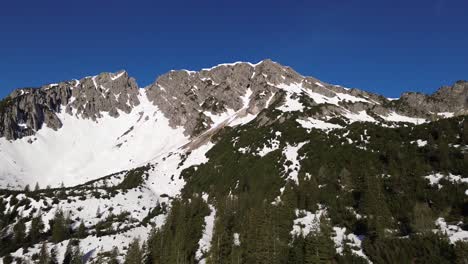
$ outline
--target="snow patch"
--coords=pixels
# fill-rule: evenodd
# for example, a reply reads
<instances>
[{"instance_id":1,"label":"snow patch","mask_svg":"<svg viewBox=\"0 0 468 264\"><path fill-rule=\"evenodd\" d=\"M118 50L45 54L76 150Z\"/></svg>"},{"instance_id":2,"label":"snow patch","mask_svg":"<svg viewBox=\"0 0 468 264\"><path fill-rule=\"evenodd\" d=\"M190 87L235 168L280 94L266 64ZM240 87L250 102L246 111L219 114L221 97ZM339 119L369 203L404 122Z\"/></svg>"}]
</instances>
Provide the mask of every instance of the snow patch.
<instances>
[{"instance_id":1,"label":"snow patch","mask_svg":"<svg viewBox=\"0 0 468 264\"><path fill-rule=\"evenodd\" d=\"M444 118L450 118L454 116L454 113L452 112L440 112L436 114Z\"/></svg>"},{"instance_id":2,"label":"snow patch","mask_svg":"<svg viewBox=\"0 0 468 264\"><path fill-rule=\"evenodd\" d=\"M281 132L277 131L276 133L275 131L275 138L269 140L268 143L269 146L265 145L264 145L262 149L257 149L257 151L256 155L263 157L269 153L278 149L279 149L280 143L279 139L277 139L281 136Z\"/></svg>"},{"instance_id":3,"label":"snow patch","mask_svg":"<svg viewBox=\"0 0 468 264\"><path fill-rule=\"evenodd\" d=\"M300 170L300 164L298 158L299 157L298 153L299 149L307 143L308 142L303 142L293 146L288 144L283 151L283 155L284 155L287 161L290 161L291 165L283 165L284 167L285 172L286 176L286 180L291 180L298 184L298 179L297 177Z\"/></svg>"},{"instance_id":4,"label":"snow patch","mask_svg":"<svg viewBox=\"0 0 468 264\"><path fill-rule=\"evenodd\" d=\"M434 230L434 232L438 233L439 232L447 235L451 243L454 243L458 241L462 241L467 242L468 240L468 231L464 230L460 227L456 225L452 225L448 224L447 223L444 219L445 218L438 218L435 223L438 228L438 229Z\"/></svg>"},{"instance_id":5,"label":"snow patch","mask_svg":"<svg viewBox=\"0 0 468 264\"><path fill-rule=\"evenodd\" d=\"M206 263L206 259L204 257L206 253L210 250L211 246L211 242L213 235L214 227L214 223L216 215L216 210L214 206L210 205L209 206L209 207L211 211L209 215L204 218L205 223L202 237L199 241L198 243L199 247L196 253L196 258L198 261L198 263L202 264Z\"/></svg>"},{"instance_id":6,"label":"snow patch","mask_svg":"<svg viewBox=\"0 0 468 264\"><path fill-rule=\"evenodd\" d=\"M427 120L422 118L417 118L405 116L396 113L396 112L392 112L386 116L381 116L384 120L392 122L403 122L417 124L421 124L427 122Z\"/></svg>"},{"instance_id":7,"label":"snow patch","mask_svg":"<svg viewBox=\"0 0 468 264\"><path fill-rule=\"evenodd\" d=\"M64 127L56 131L45 126L34 135L26 137L13 141L9 141L4 138L0 138L0 187L5 187L9 184L23 186L27 184L32 186L37 182L57 188L62 182L67 186L77 185L112 173L145 165L154 158L174 150L189 142L189 138L183 135L183 128L171 128L168 120L158 108L148 101L143 89L140 89L139 103L129 114L119 111L119 118L114 118L103 112L103 117L95 121L88 119L79 119L65 112L64 108L58 115ZM144 122L137 122L141 117L141 111L147 115L148 121ZM35 141L32 145L27 142L31 140Z\"/></svg>"},{"instance_id":8,"label":"snow patch","mask_svg":"<svg viewBox=\"0 0 468 264\"><path fill-rule=\"evenodd\" d=\"M110 77L112 81L114 81L121 77L125 74L125 71L121 71L121 72L114 76L115 75L111 74L111 77Z\"/></svg>"},{"instance_id":9,"label":"snow patch","mask_svg":"<svg viewBox=\"0 0 468 264\"><path fill-rule=\"evenodd\" d=\"M300 210L296 209L295 213L298 218L295 219L293 223L293 228L291 232L290 232L292 236L296 237L301 236L305 237L311 232L320 232L320 220L322 216L326 214L326 209L319 205L319 209L314 213L304 210Z\"/></svg>"},{"instance_id":10,"label":"snow patch","mask_svg":"<svg viewBox=\"0 0 468 264\"><path fill-rule=\"evenodd\" d=\"M349 246L351 249L352 253L365 259L370 263L371 263L367 256L364 253L362 247L362 242L360 238L354 234L351 233L347 235L346 233L346 229L344 226L343 228L339 227L333 227L334 233L333 237L332 238L334 242L337 253L341 255L343 254L343 252L345 244Z\"/></svg>"},{"instance_id":11,"label":"snow patch","mask_svg":"<svg viewBox=\"0 0 468 264\"><path fill-rule=\"evenodd\" d=\"M302 127L309 130L314 128L315 129L323 130L325 131L329 131L333 129L338 129L343 128L342 126L335 124L326 122L322 120L310 117L305 120L299 119L296 120Z\"/></svg>"}]
</instances>

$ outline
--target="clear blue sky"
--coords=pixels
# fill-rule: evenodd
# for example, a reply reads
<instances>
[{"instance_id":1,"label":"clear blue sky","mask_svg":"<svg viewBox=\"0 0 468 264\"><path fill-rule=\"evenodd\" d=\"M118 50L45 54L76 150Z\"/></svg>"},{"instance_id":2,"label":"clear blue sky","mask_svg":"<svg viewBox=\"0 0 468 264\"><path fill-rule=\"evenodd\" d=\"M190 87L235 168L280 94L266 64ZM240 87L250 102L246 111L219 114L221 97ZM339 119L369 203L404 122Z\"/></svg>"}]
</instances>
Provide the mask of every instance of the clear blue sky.
<instances>
[{"instance_id":1,"label":"clear blue sky","mask_svg":"<svg viewBox=\"0 0 468 264\"><path fill-rule=\"evenodd\" d=\"M394 97L407 90L429 92L460 79L468 79L468 0L424 0L389 1L371 0L353 1L337 0L317 1L256 1L252 0L210 1L96 1L29 1L3 1L0 10L0 98L19 87L34 87L44 84L92 75L102 72L125 69L136 78L140 86L147 86L158 76L172 69L186 69L195 70L225 62L242 61L256 62L267 57L292 67L302 74L316 77L326 82L364 89Z\"/></svg>"}]
</instances>

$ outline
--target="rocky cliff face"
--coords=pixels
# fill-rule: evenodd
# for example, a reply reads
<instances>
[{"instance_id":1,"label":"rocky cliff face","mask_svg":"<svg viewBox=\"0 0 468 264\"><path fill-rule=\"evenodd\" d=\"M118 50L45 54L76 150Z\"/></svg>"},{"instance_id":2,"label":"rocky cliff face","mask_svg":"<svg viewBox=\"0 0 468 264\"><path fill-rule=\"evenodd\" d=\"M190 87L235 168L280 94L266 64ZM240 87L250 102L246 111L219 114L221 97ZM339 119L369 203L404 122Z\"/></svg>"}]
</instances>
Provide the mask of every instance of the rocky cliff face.
<instances>
[{"instance_id":1,"label":"rocky cliff face","mask_svg":"<svg viewBox=\"0 0 468 264\"><path fill-rule=\"evenodd\" d=\"M228 111L238 111L242 109L247 114L256 114L276 100L285 100L285 92L292 92L289 96L296 97L319 109L314 116L339 115L347 112L356 113L363 111L370 112L379 116L394 112L414 117L433 119L440 117L439 113L446 115L462 115L468 113L468 82L460 81L450 87L443 87L431 95L416 93L405 93L399 100L391 101L384 97L356 89L350 89L324 83L314 78L302 76L289 67L283 66L270 60L265 60L257 64L243 63L224 64L197 72L187 71L172 71L159 77L153 84L146 88L146 96L169 120L171 127L183 126L186 135L195 136L213 127L216 116ZM106 113L113 117L119 117L119 111L128 113L139 103L137 83L124 71L113 73L105 73L92 77L43 86L37 89L18 89L0 103L0 137L15 139L34 134L45 125L56 130L62 126L58 113L65 112L78 118L97 120Z\"/></svg>"},{"instance_id":2,"label":"rocky cliff face","mask_svg":"<svg viewBox=\"0 0 468 264\"><path fill-rule=\"evenodd\" d=\"M404 93L400 99L403 106L401 110L404 111L412 111L418 114L428 113L454 113L454 115L464 115L468 113L468 81L457 81L454 85L442 87L432 95L427 95L419 93ZM408 110L404 109L405 106Z\"/></svg>"},{"instance_id":3,"label":"rocky cliff face","mask_svg":"<svg viewBox=\"0 0 468 264\"><path fill-rule=\"evenodd\" d=\"M5 137L8 139L15 139L34 134L34 132L40 129L45 125L55 130L60 129L62 124L57 114L63 111L78 118L82 118L95 120L102 116L103 111L114 117L119 117L118 111L129 113L132 109L132 107L140 103L137 97L138 91L138 87L134 79L129 77L125 70L115 74L109 73L105 73L92 77L87 77L80 80L67 81L56 84L50 84L37 88L17 89L1 102L0 107L0 137Z\"/></svg>"}]
</instances>

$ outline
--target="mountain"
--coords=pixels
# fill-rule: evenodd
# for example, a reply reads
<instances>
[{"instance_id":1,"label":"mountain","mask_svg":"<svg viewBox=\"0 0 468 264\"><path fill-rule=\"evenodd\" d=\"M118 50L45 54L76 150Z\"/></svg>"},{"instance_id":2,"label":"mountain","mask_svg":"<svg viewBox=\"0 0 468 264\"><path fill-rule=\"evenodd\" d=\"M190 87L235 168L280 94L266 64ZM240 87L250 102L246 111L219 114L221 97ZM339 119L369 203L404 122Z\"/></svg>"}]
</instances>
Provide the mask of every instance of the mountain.
<instances>
[{"instance_id":1,"label":"mountain","mask_svg":"<svg viewBox=\"0 0 468 264\"><path fill-rule=\"evenodd\" d=\"M116 256L121 260L138 255L138 246L127 247L134 237L147 242L145 253L148 263L266 263L373 262L378 263L405 262L409 259L442 263L463 260L468 238L468 164L467 160L468 124L468 82L463 81L441 88L433 94L405 93L396 100L376 94L326 83L315 78L303 76L289 68L268 59L255 64L240 62L220 65L196 72L184 70L167 72L146 88L140 88L125 70L32 88L17 89L0 102L0 199L1 257L12 258L39 259L53 249L60 261L67 259L66 249L78 244L86 258L97 263L108 263L114 246L122 253ZM45 224L38 229L38 219Z\"/></svg>"}]
</instances>

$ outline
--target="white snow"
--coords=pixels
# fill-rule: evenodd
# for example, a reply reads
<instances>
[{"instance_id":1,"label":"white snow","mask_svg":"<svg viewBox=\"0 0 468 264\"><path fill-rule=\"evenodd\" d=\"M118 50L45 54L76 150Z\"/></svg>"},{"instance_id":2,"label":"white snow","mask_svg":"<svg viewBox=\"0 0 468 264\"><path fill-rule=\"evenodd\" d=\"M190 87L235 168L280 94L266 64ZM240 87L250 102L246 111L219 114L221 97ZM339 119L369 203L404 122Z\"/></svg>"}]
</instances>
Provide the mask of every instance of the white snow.
<instances>
[{"instance_id":1,"label":"white snow","mask_svg":"<svg viewBox=\"0 0 468 264\"><path fill-rule=\"evenodd\" d=\"M462 228L457 225L453 225L447 224L447 222L443 219L445 218L438 218L435 223L438 228L438 229L434 230L435 233L439 232L448 236L451 243L456 243L454 242L461 241L468 242L468 231L463 230Z\"/></svg>"},{"instance_id":2,"label":"white snow","mask_svg":"<svg viewBox=\"0 0 468 264\"><path fill-rule=\"evenodd\" d=\"M151 228L139 227L124 232L113 235L100 236L102 237L90 236L80 240L80 248L85 254L89 253L94 256L101 251L111 251L114 246L117 247L120 253L125 253L128 245L133 239L138 238L141 240L146 240ZM64 258L67 246L70 241L69 239L57 244L47 243L49 251L55 246L57 250L57 256L58 264L62 262ZM29 259L36 253L40 252L42 244L36 244L33 248L29 248L27 253L23 253L22 248L13 253L12 256L17 257L21 257Z\"/></svg>"},{"instance_id":3,"label":"white snow","mask_svg":"<svg viewBox=\"0 0 468 264\"><path fill-rule=\"evenodd\" d=\"M326 210L320 205L318 210L314 213L304 210L300 210L296 209L295 213L298 218L294 219L293 228L291 232L290 232L292 236L296 237L301 236L305 237L311 232L316 232L320 231L320 219L322 215L326 214Z\"/></svg>"},{"instance_id":4,"label":"white snow","mask_svg":"<svg viewBox=\"0 0 468 264\"><path fill-rule=\"evenodd\" d=\"M269 139L268 144L269 145L264 145L262 149L258 148L257 151L256 155L263 157L269 153L278 149L279 149L280 143L279 139L277 139L281 136L281 132L277 131L276 133L275 131L275 138Z\"/></svg>"},{"instance_id":5,"label":"white snow","mask_svg":"<svg viewBox=\"0 0 468 264\"><path fill-rule=\"evenodd\" d=\"M276 108L279 110L284 112L303 111L304 107L299 101L299 95L294 93L288 93L285 98L285 103L278 107Z\"/></svg>"},{"instance_id":6,"label":"white snow","mask_svg":"<svg viewBox=\"0 0 468 264\"><path fill-rule=\"evenodd\" d=\"M439 189L443 186L439 184L440 180L444 178L451 182L455 184L458 183L458 184L463 183L468 183L468 178L464 178L459 175L454 175L450 173L447 175L440 173L433 173L435 174L428 175L424 177L425 179L429 180L430 184L433 185L437 185Z\"/></svg>"},{"instance_id":7,"label":"white snow","mask_svg":"<svg viewBox=\"0 0 468 264\"><path fill-rule=\"evenodd\" d=\"M232 109L226 109L226 111L215 115L208 111L205 111L204 114L209 117L210 117L214 124L213 124L211 129L214 129L220 126L225 125L233 127L234 126L245 124L253 120L256 116L256 115L249 113L248 110L251 98L250 98L253 93L250 87L246 92L241 98L242 102L243 102L243 106L240 110L236 111Z\"/></svg>"},{"instance_id":8,"label":"white snow","mask_svg":"<svg viewBox=\"0 0 468 264\"><path fill-rule=\"evenodd\" d=\"M216 215L216 210L214 206L210 205L209 206L211 212L209 215L204 218L205 223L202 237L199 241L198 243L199 247L197 251L196 252L196 258L198 261L198 263L202 264L206 263L206 259L204 258L204 254L208 252L210 250L211 246L211 242L213 235L214 227L214 223Z\"/></svg>"},{"instance_id":9,"label":"white snow","mask_svg":"<svg viewBox=\"0 0 468 264\"><path fill-rule=\"evenodd\" d=\"M374 118L367 114L367 112L363 110L364 111L359 111L358 113L354 113L349 111L346 111L344 115L347 119L348 118L351 123L358 122L376 122L376 120Z\"/></svg>"},{"instance_id":10,"label":"white snow","mask_svg":"<svg viewBox=\"0 0 468 264\"><path fill-rule=\"evenodd\" d=\"M417 139L419 140L409 142L412 144L416 143L418 146L418 147L422 147L426 146L428 142L425 140Z\"/></svg>"},{"instance_id":11,"label":"white snow","mask_svg":"<svg viewBox=\"0 0 468 264\"><path fill-rule=\"evenodd\" d=\"M321 130L328 131L334 129L338 129L343 128L342 126L335 124L326 122L322 120L310 117L305 120L301 119L297 119L296 121L304 128L309 130L313 128Z\"/></svg>"},{"instance_id":12,"label":"white snow","mask_svg":"<svg viewBox=\"0 0 468 264\"><path fill-rule=\"evenodd\" d=\"M266 102L265 104L265 108L268 108L269 107L272 100L276 94L277 93L272 93L272 94Z\"/></svg>"},{"instance_id":13,"label":"white snow","mask_svg":"<svg viewBox=\"0 0 468 264\"><path fill-rule=\"evenodd\" d=\"M444 118L449 118L454 116L454 113L452 112L440 112L436 114Z\"/></svg>"},{"instance_id":14,"label":"white snow","mask_svg":"<svg viewBox=\"0 0 468 264\"><path fill-rule=\"evenodd\" d=\"M422 118L417 118L405 116L396 113L396 112L392 112L386 116L381 116L384 120L392 122L404 122L416 124L421 124L426 122L428 121Z\"/></svg>"},{"instance_id":15,"label":"white snow","mask_svg":"<svg viewBox=\"0 0 468 264\"><path fill-rule=\"evenodd\" d=\"M351 249L352 253L365 259L370 263L372 263L364 253L362 249L362 242L360 238L354 234L350 233L351 234L346 234L346 228L344 227L333 227L334 233L334 234L332 238L334 242L337 253L341 255L343 254L344 246L346 243Z\"/></svg>"},{"instance_id":16,"label":"white snow","mask_svg":"<svg viewBox=\"0 0 468 264\"><path fill-rule=\"evenodd\" d=\"M454 183L468 183L468 178L464 178L458 175L454 175L450 173L447 175L445 175L441 173L436 173L431 175L425 176L425 178L429 180L432 186L433 185L439 183L439 182L442 178L446 178L450 181Z\"/></svg>"},{"instance_id":17,"label":"white snow","mask_svg":"<svg viewBox=\"0 0 468 264\"><path fill-rule=\"evenodd\" d=\"M113 81L119 78L125 74L125 71L122 71L120 72L116 75L115 76L112 74L111 73L111 77L110 77L112 81Z\"/></svg>"},{"instance_id":18,"label":"white snow","mask_svg":"<svg viewBox=\"0 0 468 264\"><path fill-rule=\"evenodd\" d=\"M236 61L238 62L230 63L225 63L219 64L210 68L204 68L200 70L205 71L209 71L222 66L234 66L238 64L246 64L250 66L255 67L261 63L262 61L259 62L254 64L249 62Z\"/></svg>"},{"instance_id":19,"label":"white snow","mask_svg":"<svg viewBox=\"0 0 468 264\"><path fill-rule=\"evenodd\" d=\"M283 154L287 160L291 162L291 164L287 166L288 165L283 165L286 174L286 178L287 180L291 180L298 184L298 180L297 176L300 169L300 164L298 159L299 157L298 153L299 149L307 143L308 142L303 142L293 146L288 144L283 151Z\"/></svg>"},{"instance_id":20,"label":"white snow","mask_svg":"<svg viewBox=\"0 0 468 264\"><path fill-rule=\"evenodd\" d=\"M349 94L341 93L336 93L336 97L333 97L334 101L333 99L332 104L338 105L336 104L341 101L345 101L354 102L352 103L358 102L371 103L371 102L363 98L354 96Z\"/></svg>"},{"instance_id":21,"label":"white snow","mask_svg":"<svg viewBox=\"0 0 468 264\"><path fill-rule=\"evenodd\" d=\"M239 246L240 246L241 242L240 241L240 237L239 233L234 233L233 236L233 241L234 245Z\"/></svg>"},{"instance_id":22,"label":"white snow","mask_svg":"<svg viewBox=\"0 0 468 264\"><path fill-rule=\"evenodd\" d=\"M151 161L156 163L154 170L150 171L148 179L148 184L154 193L159 195L166 194L172 197L178 195L185 184L184 179L180 177L181 171L189 167L205 163L209 160L204 155L215 145L210 142L190 152L183 164L179 165L181 163L183 155L187 155L185 149L179 149L175 152L172 152L165 155L162 155Z\"/></svg>"},{"instance_id":23,"label":"white snow","mask_svg":"<svg viewBox=\"0 0 468 264\"><path fill-rule=\"evenodd\" d=\"M38 181L43 185L59 186L62 181L67 186L79 184L119 171L144 165L150 160L180 147L189 141L188 137L184 136L182 128L173 129L169 125L168 119L147 99L143 89L141 89L139 99L141 103L128 114L121 112L119 118L113 118L105 113L95 122L89 119L83 119L72 116L64 112L57 114L64 126L56 131L47 127L40 129L35 135L26 137L13 141L9 141L4 138L0 138L0 186L4 187L8 185L21 186L28 184L33 185ZM34 140L31 145L28 140Z\"/></svg>"},{"instance_id":24,"label":"white snow","mask_svg":"<svg viewBox=\"0 0 468 264\"><path fill-rule=\"evenodd\" d=\"M95 77L92 77L92 81L95 88L96 89L98 89L98 86L96 80L97 76L93 76Z\"/></svg>"},{"instance_id":25,"label":"white snow","mask_svg":"<svg viewBox=\"0 0 468 264\"><path fill-rule=\"evenodd\" d=\"M18 123L17 125L22 128L24 129L28 127L27 124L23 123Z\"/></svg>"},{"instance_id":26,"label":"white snow","mask_svg":"<svg viewBox=\"0 0 468 264\"><path fill-rule=\"evenodd\" d=\"M315 84L321 87L325 87L322 83L318 82L315 82Z\"/></svg>"},{"instance_id":27,"label":"white snow","mask_svg":"<svg viewBox=\"0 0 468 264\"><path fill-rule=\"evenodd\" d=\"M339 105L339 103L347 101L352 102L356 102L373 103L363 98L344 93L339 93L328 90L332 93L334 93L334 97L328 97L319 93L315 92L314 93L311 89L307 89L303 87L302 83L294 83L288 84L282 83L278 84L268 83L269 85L274 86L287 92L286 98L286 102L281 106L278 109L285 112L296 111L302 111L303 107L298 99L299 95L304 94L308 96L314 100L318 104L324 104L326 103L335 105ZM321 87L327 89L323 84Z\"/></svg>"}]
</instances>

